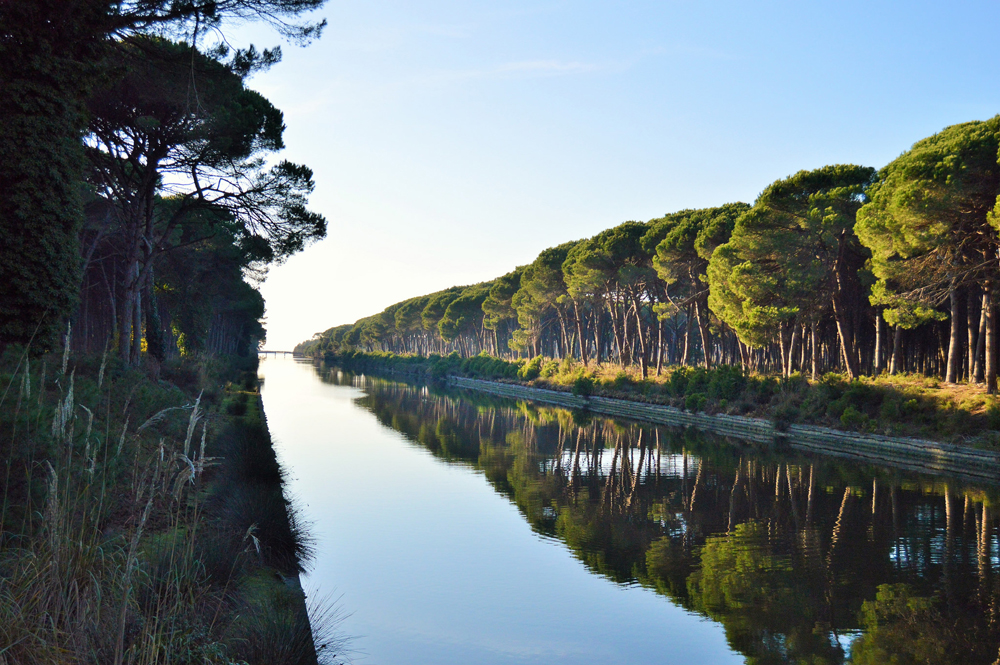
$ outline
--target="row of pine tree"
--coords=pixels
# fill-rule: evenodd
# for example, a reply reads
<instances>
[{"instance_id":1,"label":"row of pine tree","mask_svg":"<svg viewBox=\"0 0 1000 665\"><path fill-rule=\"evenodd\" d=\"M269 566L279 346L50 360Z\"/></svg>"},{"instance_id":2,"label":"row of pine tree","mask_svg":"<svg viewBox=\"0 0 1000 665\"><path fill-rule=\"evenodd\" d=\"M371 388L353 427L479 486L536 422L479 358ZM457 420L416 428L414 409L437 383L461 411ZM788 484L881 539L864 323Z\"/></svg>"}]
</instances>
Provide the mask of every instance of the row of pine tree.
<instances>
[{"instance_id":1,"label":"row of pine tree","mask_svg":"<svg viewBox=\"0 0 1000 665\"><path fill-rule=\"evenodd\" d=\"M952 126L919 142L881 170L855 165L835 165L798 173L770 184L752 204L732 203L709 209L684 210L645 222L627 222L589 238L546 249L534 261L492 281L411 298L354 323L331 328L296 348L311 355L353 349L418 354L457 352L466 357L483 352L502 357L572 357L584 362L611 362L640 368L644 377L670 364L734 364L755 372L818 374L835 370L850 376L907 371L939 376L948 381L984 382L989 392L996 392L998 348L997 293L1000 282L1000 117Z\"/></svg>"}]
</instances>

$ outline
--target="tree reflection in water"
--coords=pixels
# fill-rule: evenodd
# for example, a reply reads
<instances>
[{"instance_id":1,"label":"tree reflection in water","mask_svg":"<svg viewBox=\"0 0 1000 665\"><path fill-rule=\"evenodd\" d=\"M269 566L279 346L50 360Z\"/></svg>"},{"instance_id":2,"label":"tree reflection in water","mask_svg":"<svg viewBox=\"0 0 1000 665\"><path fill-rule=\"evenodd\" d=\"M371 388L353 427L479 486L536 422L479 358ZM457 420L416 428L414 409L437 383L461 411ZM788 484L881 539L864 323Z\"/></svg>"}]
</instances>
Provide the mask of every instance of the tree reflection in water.
<instances>
[{"instance_id":1,"label":"tree reflection in water","mask_svg":"<svg viewBox=\"0 0 1000 665\"><path fill-rule=\"evenodd\" d=\"M470 392L357 376L320 366L323 381L360 387L368 394L358 401L382 422L449 463L466 465L483 473L496 490L510 499L538 534L560 540L592 571L623 585L642 584L680 606L722 623L731 646L746 656L748 663L996 663L1000 657L1000 582L995 510L997 487L977 487L943 479L801 455L701 434L597 417Z\"/></svg>"}]
</instances>

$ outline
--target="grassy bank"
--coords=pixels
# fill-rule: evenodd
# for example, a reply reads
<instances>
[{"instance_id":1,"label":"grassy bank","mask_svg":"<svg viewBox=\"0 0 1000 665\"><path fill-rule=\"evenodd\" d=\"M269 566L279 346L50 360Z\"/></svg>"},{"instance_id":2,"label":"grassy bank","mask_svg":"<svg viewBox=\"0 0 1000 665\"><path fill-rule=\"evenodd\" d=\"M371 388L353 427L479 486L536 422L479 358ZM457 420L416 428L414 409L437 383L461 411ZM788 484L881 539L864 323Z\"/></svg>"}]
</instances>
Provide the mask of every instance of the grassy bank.
<instances>
[{"instance_id":1,"label":"grassy bank","mask_svg":"<svg viewBox=\"0 0 1000 665\"><path fill-rule=\"evenodd\" d=\"M904 374L864 377L851 381L839 374L828 374L813 382L800 374L787 378L747 374L738 367L725 366L709 369L671 366L658 375L643 380L637 371L625 371L616 365L584 366L570 359L556 360L537 357L529 361L508 361L483 355L462 359L457 355L428 357L354 352L326 357L327 361L362 371L378 370L438 379L450 375L524 383L531 386L669 405L688 410L768 418L780 426L796 423L819 425L852 431L916 437L1000 449L1000 398L985 394L981 387L961 384L950 385L921 375Z\"/></svg>"},{"instance_id":2,"label":"grassy bank","mask_svg":"<svg viewBox=\"0 0 1000 665\"><path fill-rule=\"evenodd\" d=\"M182 359L157 368L131 369L108 357L51 356L33 359L22 349L9 349L0 360L0 442L4 475L0 530L0 663L317 663L313 637L333 646L324 653L326 662L338 662L335 636L313 634L297 577L309 557L309 541L282 490L282 472L272 448L257 386L256 359ZM322 631L333 627L329 622L315 626Z\"/></svg>"}]
</instances>

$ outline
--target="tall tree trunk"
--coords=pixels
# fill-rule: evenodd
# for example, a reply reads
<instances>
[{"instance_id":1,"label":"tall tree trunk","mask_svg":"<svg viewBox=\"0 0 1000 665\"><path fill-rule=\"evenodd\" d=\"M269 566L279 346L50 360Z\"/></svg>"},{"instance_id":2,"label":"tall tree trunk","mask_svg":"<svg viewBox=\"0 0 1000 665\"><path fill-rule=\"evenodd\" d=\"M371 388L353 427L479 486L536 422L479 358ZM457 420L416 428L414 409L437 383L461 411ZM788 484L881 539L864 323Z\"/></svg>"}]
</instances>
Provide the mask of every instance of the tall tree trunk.
<instances>
[{"instance_id":1,"label":"tall tree trunk","mask_svg":"<svg viewBox=\"0 0 1000 665\"><path fill-rule=\"evenodd\" d=\"M789 326L783 322L779 327L779 353L781 361L782 377L788 377L790 372L788 368L790 339Z\"/></svg>"},{"instance_id":2,"label":"tall tree trunk","mask_svg":"<svg viewBox=\"0 0 1000 665\"><path fill-rule=\"evenodd\" d=\"M984 354L986 338L988 311L988 304L990 300L990 294L987 289L984 289L981 304L979 330L976 348L975 373L975 380L981 383L984 379Z\"/></svg>"},{"instance_id":3,"label":"tall tree trunk","mask_svg":"<svg viewBox=\"0 0 1000 665\"><path fill-rule=\"evenodd\" d=\"M800 332L800 328L796 321L792 326L792 331L789 345L787 362L788 376L794 371L794 362L797 346L799 342Z\"/></svg>"},{"instance_id":4,"label":"tall tree trunk","mask_svg":"<svg viewBox=\"0 0 1000 665\"><path fill-rule=\"evenodd\" d=\"M624 345L621 332L618 325L618 320L615 312L609 303L609 314L612 324L612 329L620 366L624 366Z\"/></svg>"},{"instance_id":5,"label":"tall tree trunk","mask_svg":"<svg viewBox=\"0 0 1000 665\"><path fill-rule=\"evenodd\" d=\"M132 339L130 358L130 364L134 365L138 365L141 357L141 350L143 335L142 320L143 316L143 307L142 288L136 288L135 299L133 310Z\"/></svg>"},{"instance_id":6,"label":"tall tree trunk","mask_svg":"<svg viewBox=\"0 0 1000 665\"><path fill-rule=\"evenodd\" d=\"M632 294L633 310L635 318L637 331L636 332L639 344L640 362L642 377L643 379L648 378L648 346L644 332L638 295Z\"/></svg>"},{"instance_id":7,"label":"tall tree trunk","mask_svg":"<svg viewBox=\"0 0 1000 665\"><path fill-rule=\"evenodd\" d=\"M976 353L978 328L976 324L977 319L976 314L976 307L979 301L978 294L975 289L970 288L967 297L966 312L967 334L967 361L966 374L968 382L971 383L975 381Z\"/></svg>"},{"instance_id":8,"label":"tall tree trunk","mask_svg":"<svg viewBox=\"0 0 1000 665\"><path fill-rule=\"evenodd\" d=\"M593 317L593 327L595 346L594 352L595 358L595 365L599 365L602 357L602 341L601 337L602 329L599 311L595 306Z\"/></svg>"},{"instance_id":9,"label":"tall tree trunk","mask_svg":"<svg viewBox=\"0 0 1000 665\"><path fill-rule=\"evenodd\" d=\"M877 311L875 315L875 326L876 338L874 358L874 374L879 375L884 368L885 344L886 344L885 335L885 326L881 311Z\"/></svg>"},{"instance_id":10,"label":"tall tree trunk","mask_svg":"<svg viewBox=\"0 0 1000 665\"><path fill-rule=\"evenodd\" d=\"M657 317L657 328L658 332L657 343L656 376L660 376L663 365L663 321Z\"/></svg>"},{"instance_id":11,"label":"tall tree trunk","mask_svg":"<svg viewBox=\"0 0 1000 665\"><path fill-rule=\"evenodd\" d=\"M131 358L134 314L137 305L138 291L137 285L138 273L138 263L135 259L127 264L125 276L123 282L123 292L121 300L121 310L118 317L119 346L118 351L123 362L130 364Z\"/></svg>"},{"instance_id":12,"label":"tall tree trunk","mask_svg":"<svg viewBox=\"0 0 1000 665\"><path fill-rule=\"evenodd\" d=\"M846 369L849 379L857 378L858 372L853 331L851 327L846 305L843 301L845 293L845 272L847 268L846 254L847 250L847 231L845 228L841 233L835 271L836 275L836 289L832 299L832 303Z\"/></svg>"},{"instance_id":13,"label":"tall tree trunk","mask_svg":"<svg viewBox=\"0 0 1000 665\"><path fill-rule=\"evenodd\" d=\"M810 323L810 336L811 358L811 378L815 381L818 376L818 352L819 342L818 335L817 322L814 318Z\"/></svg>"},{"instance_id":14,"label":"tall tree trunk","mask_svg":"<svg viewBox=\"0 0 1000 665\"><path fill-rule=\"evenodd\" d=\"M897 324L894 329L893 348L890 369L890 374L894 375L898 373L902 370L902 327Z\"/></svg>"},{"instance_id":15,"label":"tall tree trunk","mask_svg":"<svg viewBox=\"0 0 1000 665\"><path fill-rule=\"evenodd\" d=\"M844 307L838 303L839 298L835 296L832 301L839 339L846 371L849 379L855 379L858 374L852 336Z\"/></svg>"},{"instance_id":16,"label":"tall tree trunk","mask_svg":"<svg viewBox=\"0 0 1000 665\"><path fill-rule=\"evenodd\" d=\"M684 334L684 344L682 360L682 365L687 366L690 364L691 348L691 337L693 322L692 309L694 304L689 304L687 312L685 333Z\"/></svg>"},{"instance_id":17,"label":"tall tree trunk","mask_svg":"<svg viewBox=\"0 0 1000 665\"><path fill-rule=\"evenodd\" d=\"M986 305L987 317L985 355L985 373L986 393L991 394L997 393L997 353L998 331L995 300L995 286L991 280L986 287Z\"/></svg>"},{"instance_id":18,"label":"tall tree trunk","mask_svg":"<svg viewBox=\"0 0 1000 665\"><path fill-rule=\"evenodd\" d=\"M159 307L154 292L154 281L152 268L147 272L145 294L142 301L145 309L145 326L148 354L160 362L165 361L164 337L162 331L162 324L159 311Z\"/></svg>"},{"instance_id":19,"label":"tall tree trunk","mask_svg":"<svg viewBox=\"0 0 1000 665\"><path fill-rule=\"evenodd\" d=\"M695 309L697 321L704 358L704 365L706 369L711 369L711 346L707 305L707 300L704 301L700 299L695 302Z\"/></svg>"},{"instance_id":20,"label":"tall tree trunk","mask_svg":"<svg viewBox=\"0 0 1000 665\"><path fill-rule=\"evenodd\" d=\"M949 289L950 312L951 316L950 327L950 335L947 360L946 383L957 383L959 374L961 357L961 348L959 310L959 300L954 277L952 277Z\"/></svg>"},{"instance_id":21,"label":"tall tree trunk","mask_svg":"<svg viewBox=\"0 0 1000 665\"><path fill-rule=\"evenodd\" d=\"M806 335L807 331L807 327L806 324L802 324L799 328L800 336L800 349L799 364L800 372L804 373L806 366L808 346Z\"/></svg>"},{"instance_id":22,"label":"tall tree trunk","mask_svg":"<svg viewBox=\"0 0 1000 665\"><path fill-rule=\"evenodd\" d=\"M574 298L573 303L576 329L579 342L580 356L582 362L585 367L588 363L587 342L583 332L582 321L576 300Z\"/></svg>"}]
</instances>

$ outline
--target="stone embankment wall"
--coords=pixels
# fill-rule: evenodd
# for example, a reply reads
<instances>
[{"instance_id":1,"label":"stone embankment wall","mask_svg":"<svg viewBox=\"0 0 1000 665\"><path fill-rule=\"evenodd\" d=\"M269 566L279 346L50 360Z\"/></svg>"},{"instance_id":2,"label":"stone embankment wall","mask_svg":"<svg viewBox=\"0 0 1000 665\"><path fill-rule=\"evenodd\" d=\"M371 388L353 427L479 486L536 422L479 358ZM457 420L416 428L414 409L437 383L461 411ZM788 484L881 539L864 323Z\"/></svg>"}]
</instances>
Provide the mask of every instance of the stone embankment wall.
<instances>
[{"instance_id":1,"label":"stone embankment wall","mask_svg":"<svg viewBox=\"0 0 1000 665\"><path fill-rule=\"evenodd\" d=\"M616 417L639 420L673 427L692 427L715 434L758 443L786 445L794 449L926 473L955 476L975 481L1000 482L1000 453L965 446L918 439L846 432L817 426L793 424L783 431L777 429L770 420L729 415L688 412L674 407L594 396L577 396L569 393L518 385L451 376L449 382L458 387L477 390L515 399L524 399Z\"/></svg>"}]
</instances>

